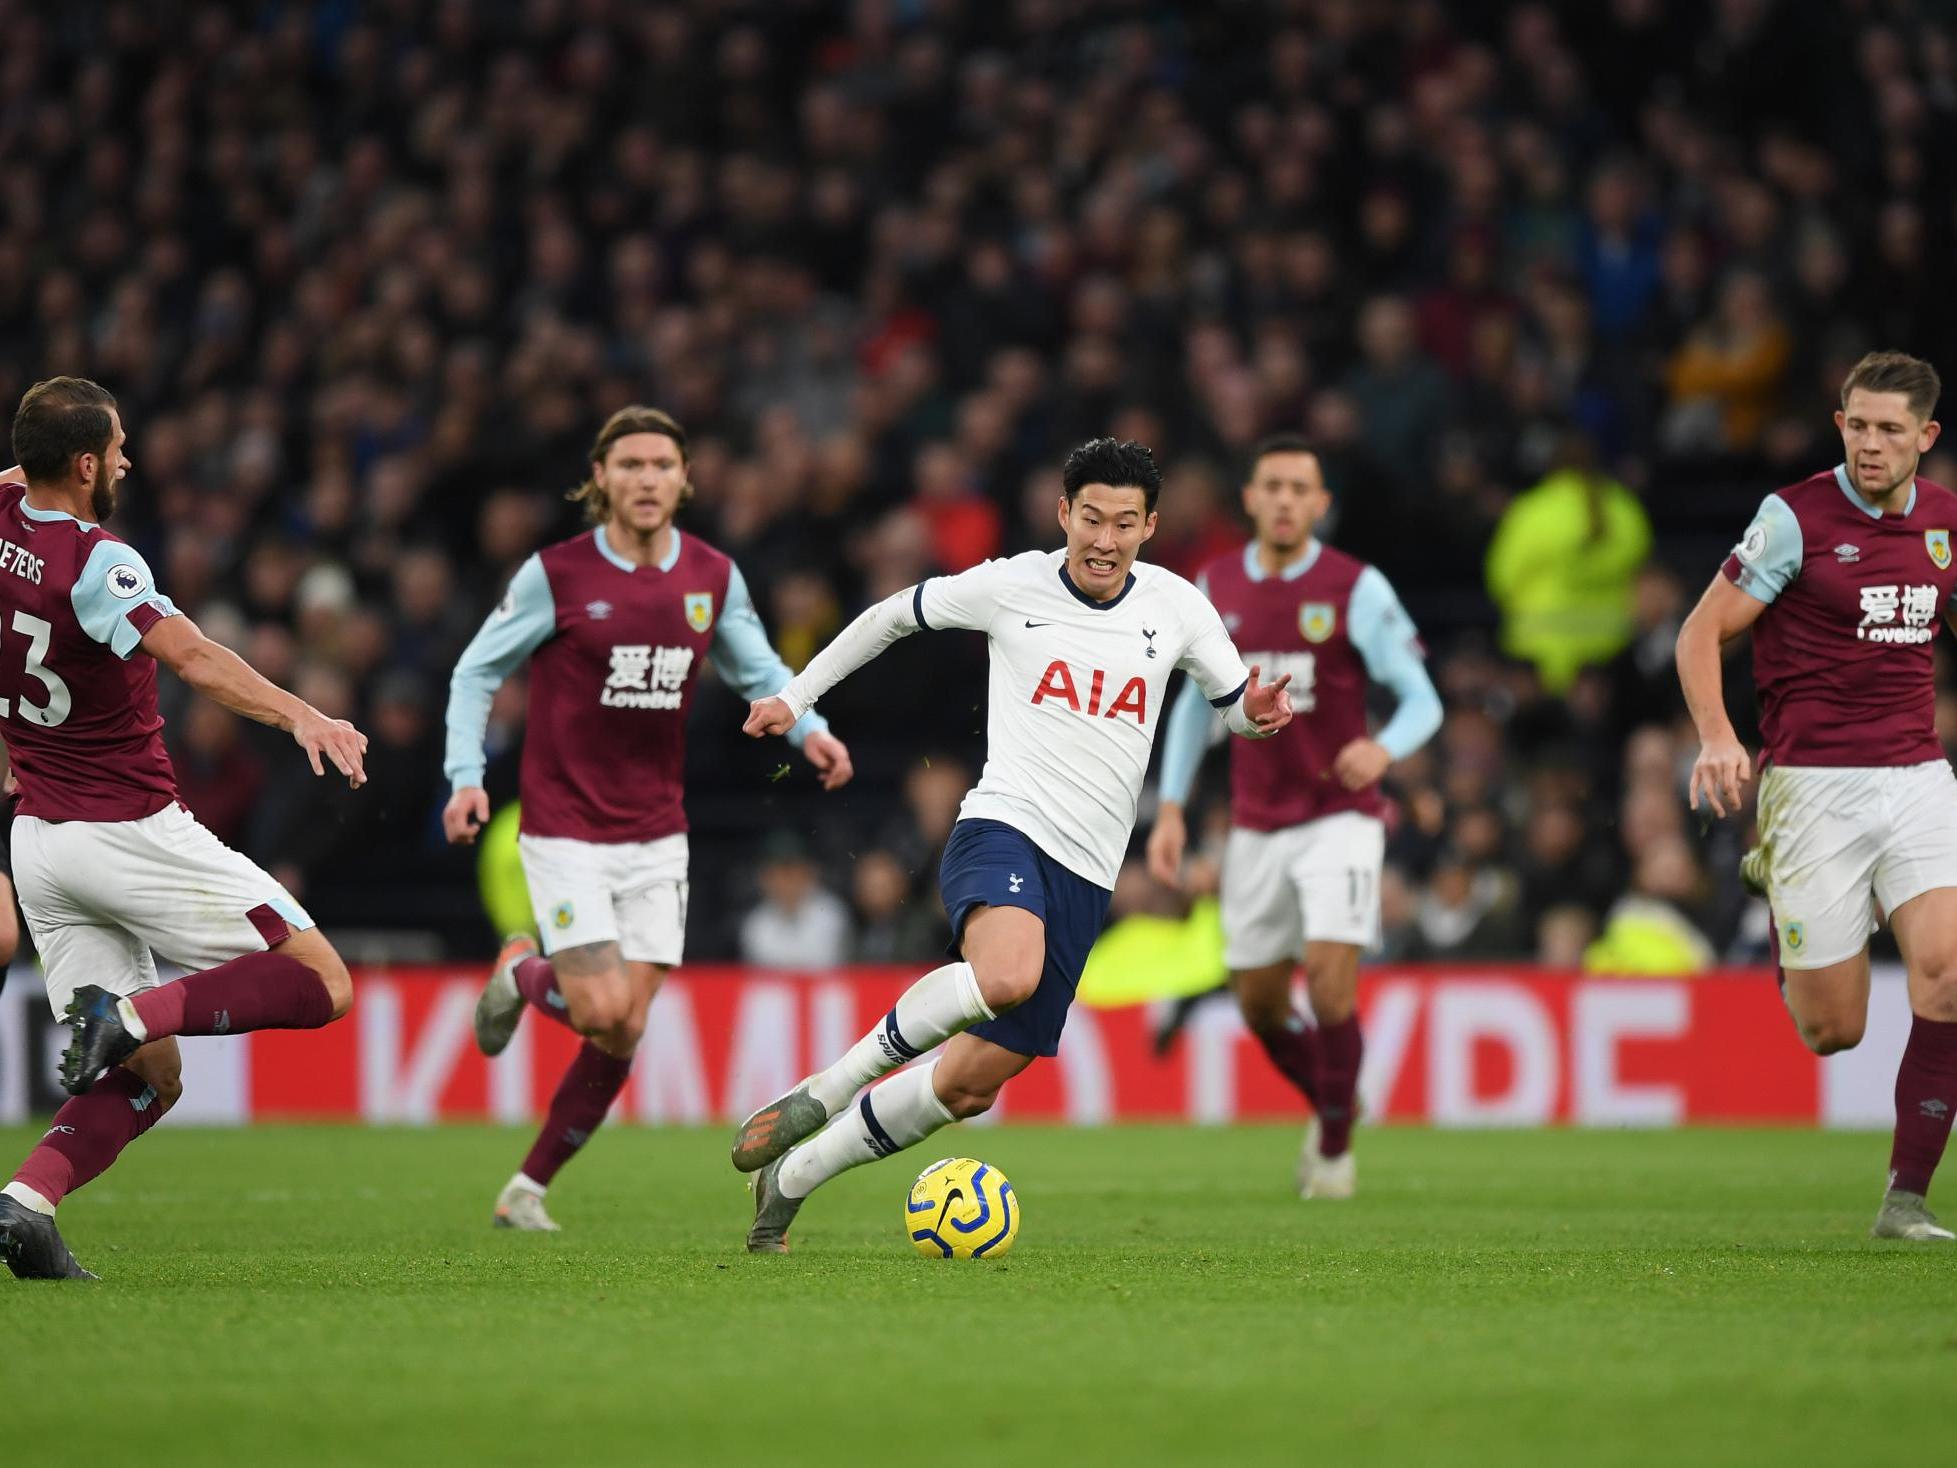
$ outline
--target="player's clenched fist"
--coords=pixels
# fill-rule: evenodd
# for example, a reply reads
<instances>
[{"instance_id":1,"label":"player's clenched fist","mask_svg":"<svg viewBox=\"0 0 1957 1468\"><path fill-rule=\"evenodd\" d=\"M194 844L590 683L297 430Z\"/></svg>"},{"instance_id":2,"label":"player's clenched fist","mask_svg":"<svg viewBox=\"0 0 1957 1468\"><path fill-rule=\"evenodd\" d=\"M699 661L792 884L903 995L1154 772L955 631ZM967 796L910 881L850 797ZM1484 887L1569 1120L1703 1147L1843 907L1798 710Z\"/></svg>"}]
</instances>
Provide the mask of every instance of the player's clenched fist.
<instances>
[{"instance_id":1,"label":"player's clenched fist","mask_svg":"<svg viewBox=\"0 0 1957 1468\"><path fill-rule=\"evenodd\" d=\"M1385 748L1371 738L1358 738L1347 743L1335 757L1333 771L1345 789L1355 791L1364 789L1381 779L1392 762L1392 757Z\"/></svg>"},{"instance_id":2,"label":"player's clenched fist","mask_svg":"<svg viewBox=\"0 0 1957 1468\"><path fill-rule=\"evenodd\" d=\"M1749 756L1737 739L1727 738L1705 742L1692 768L1689 786L1689 803L1693 810L1698 810L1702 792L1716 816L1722 817L1738 811L1742 803L1742 785L1751 775Z\"/></svg>"},{"instance_id":3,"label":"player's clenched fist","mask_svg":"<svg viewBox=\"0 0 1957 1468\"><path fill-rule=\"evenodd\" d=\"M490 815L489 799L485 790L479 787L464 787L453 792L443 811L443 825L446 837L450 844L473 844L482 827L488 822Z\"/></svg>"},{"instance_id":4,"label":"player's clenched fist","mask_svg":"<svg viewBox=\"0 0 1957 1468\"><path fill-rule=\"evenodd\" d=\"M785 735L797 720L786 703L780 697L770 697L752 702L749 713L742 730L752 738Z\"/></svg>"}]
</instances>

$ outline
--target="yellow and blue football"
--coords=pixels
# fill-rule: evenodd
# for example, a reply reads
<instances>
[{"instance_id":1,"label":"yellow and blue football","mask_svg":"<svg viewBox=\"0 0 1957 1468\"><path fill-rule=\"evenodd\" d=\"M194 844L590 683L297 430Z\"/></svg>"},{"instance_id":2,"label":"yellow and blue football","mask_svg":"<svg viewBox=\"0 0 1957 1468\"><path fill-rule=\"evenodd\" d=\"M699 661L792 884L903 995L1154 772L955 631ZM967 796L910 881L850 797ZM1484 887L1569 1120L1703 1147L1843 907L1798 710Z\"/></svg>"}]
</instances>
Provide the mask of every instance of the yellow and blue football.
<instances>
[{"instance_id":1,"label":"yellow and blue football","mask_svg":"<svg viewBox=\"0 0 1957 1468\"><path fill-rule=\"evenodd\" d=\"M916 1250L925 1257L950 1259L997 1258L1009 1252L1018 1234L1020 1219L1019 1203L1007 1178L995 1168L972 1158L945 1158L931 1164L916 1178L905 1204L904 1227Z\"/></svg>"}]
</instances>

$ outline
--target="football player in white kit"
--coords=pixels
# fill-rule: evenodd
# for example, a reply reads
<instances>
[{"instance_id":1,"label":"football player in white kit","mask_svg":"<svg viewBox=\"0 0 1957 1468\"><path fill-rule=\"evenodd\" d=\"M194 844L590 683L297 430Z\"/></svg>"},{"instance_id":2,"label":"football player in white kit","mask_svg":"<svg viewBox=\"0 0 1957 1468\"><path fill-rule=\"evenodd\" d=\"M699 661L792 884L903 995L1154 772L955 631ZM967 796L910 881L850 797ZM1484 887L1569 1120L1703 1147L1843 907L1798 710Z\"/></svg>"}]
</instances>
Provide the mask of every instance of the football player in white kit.
<instances>
[{"instance_id":1,"label":"football player in white kit","mask_svg":"<svg viewBox=\"0 0 1957 1468\"><path fill-rule=\"evenodd\" d=\"M1170 673L1185 670L1237 735L1265 739L1290 722L1287 676L1263 685L1257 668L1246 669L1216 610L1188 580L1135 558L1155 527L1160 472L1145 445L1102 438L1081 446L1066 462L1058 514L1066 549L1001 559L897 593L863 613L776 696L754 702L744 731L756 737L786 732L830 688L899 638L920 630L959 628L986 632L990 646L988 757L979 781L966 797L943 857L939 884L954 935L950 962L918 979L883 1020L834 1063L746 1119L732 1151L737 1169L757 1172L750 1252L784 1252L788 1227L812 1189L841 1172L915 1144L947 1123L987 1111L1005 1083L1041 1056L1053 1056L1088 952L1099 932L1129 839ZM852 1100L863 1087L943 1043L944 1052Z\"/></svg>"}]
</instances>

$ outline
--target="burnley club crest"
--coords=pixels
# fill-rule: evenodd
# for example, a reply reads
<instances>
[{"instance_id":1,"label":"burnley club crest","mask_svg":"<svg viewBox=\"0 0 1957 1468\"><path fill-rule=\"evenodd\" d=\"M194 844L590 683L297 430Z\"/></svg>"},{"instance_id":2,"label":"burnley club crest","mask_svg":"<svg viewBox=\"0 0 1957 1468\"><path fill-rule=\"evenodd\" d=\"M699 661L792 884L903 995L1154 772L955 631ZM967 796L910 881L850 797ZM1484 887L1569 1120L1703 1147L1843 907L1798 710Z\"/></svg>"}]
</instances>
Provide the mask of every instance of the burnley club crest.
<instances>
[{"instance_id":1,"label":"burnley club crest","mask_svg":"<svg viewBox=\"0 0 1957 1468\"><path fill-rule=\"evenodd\" d=\"M1301 605L1299 615L1300 632L1307 641L1316 644L1325 642L1332 636L1336 626L1336 608L1330 603L1308 602Z\"/></svg>"},{"instance_id":2,"label":"burnley club crest","mask_svg":"<svg viewBox=\"0 0 1957 1468\"><path fill-rule=\"evenodd\" d=\"M1931 560L1940 571L1950 568L1952 558L1950 543L1950 532L1946 529L1933 529L1925 532L1924 537L1927 551Z\"/></svg>"},{"instance_id":3,"label":"burnley club crest","mask_svg":"<svg viewBox=\"0 0 1957 1468\"><path fill-rule=\"evenodd\" d=\"M695 632L705 633L713 622L713 595L709 592L685 593L684 600L684 611L687 622Z\"/></svg>"}]
</instances>

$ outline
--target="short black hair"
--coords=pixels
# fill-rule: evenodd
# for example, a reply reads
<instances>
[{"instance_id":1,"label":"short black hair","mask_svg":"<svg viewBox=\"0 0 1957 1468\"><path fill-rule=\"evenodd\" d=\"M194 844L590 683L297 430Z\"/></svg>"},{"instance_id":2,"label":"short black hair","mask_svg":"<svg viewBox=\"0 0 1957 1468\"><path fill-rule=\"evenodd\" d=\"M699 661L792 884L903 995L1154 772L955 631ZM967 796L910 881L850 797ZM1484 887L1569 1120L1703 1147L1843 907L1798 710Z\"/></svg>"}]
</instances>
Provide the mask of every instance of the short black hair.
<instances>
[{"instance_id":1,"label":"short black hair","mask_svg":"<svg viewBox=\"0 0 1957 1468\"><path fill-rule=\"evenodd\" d=\"M1138 441L1100 437L1083 444L1071 453L1063 467L1063 487L1065 496L1071 505L1085 485L1099 483L1115 487L1137 487L1144 491L1146 512L1154 513L1161 489L1161 474L1151 449Z\"/></svg>"},{"instance_id":2,"label":"short black hair","mask_svg":"<svg viewBox=\"0 0 1957 1468\"><path fill-rule=\"evenodd\" d=\"M1279 432L1265 436L1253 445L1248 458L1245 476L1246 480L1254 477L1258 465L1264 457L1274 454L1295 453L1307 453L1316 455L1317 451L1312 441L1302 434L1294 432Z\"/></svg>"},{"instance_id":3,"label":"short black hair","mask_svg":"<svg viewBox=\"0 0 1957 1468\"><path fill-rule=\"evenodd\" d=\"M97 383L84 378L59 376L36 383L22 397L12 428L11 443L16 462L31 481L56 482L67 477L75 457L83 453L105 454L114 432L110 411L116 399Z\"/></svg>"}]
</instances>

